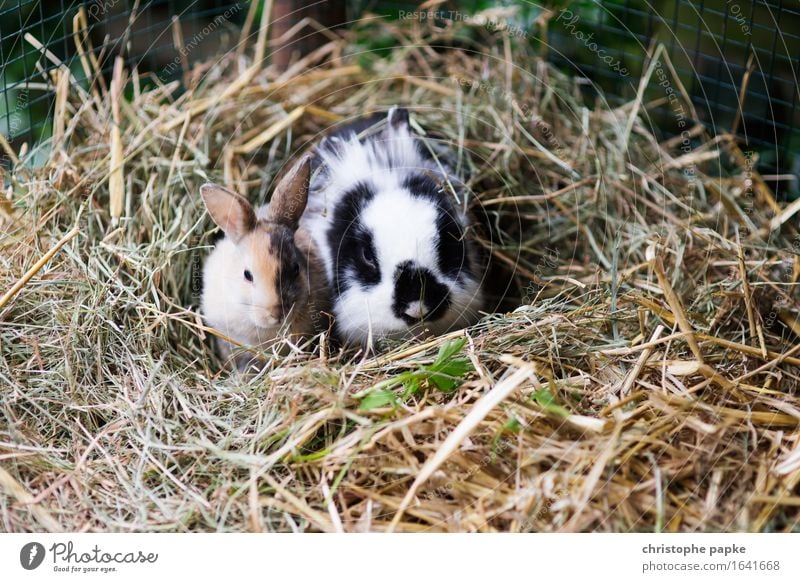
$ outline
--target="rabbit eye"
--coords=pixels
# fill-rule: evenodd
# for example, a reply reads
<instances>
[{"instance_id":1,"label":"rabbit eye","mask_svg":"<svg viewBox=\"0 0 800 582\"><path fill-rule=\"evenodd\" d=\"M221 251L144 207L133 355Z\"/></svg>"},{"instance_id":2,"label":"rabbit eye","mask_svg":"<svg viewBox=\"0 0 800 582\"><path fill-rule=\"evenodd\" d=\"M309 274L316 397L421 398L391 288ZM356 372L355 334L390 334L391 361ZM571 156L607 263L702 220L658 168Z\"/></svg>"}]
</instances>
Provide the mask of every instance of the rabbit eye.
<instances>
[{"instance_id":1,"label":"rabbit eye","mask_svg":"<svg viewBox=\"0 0 800 582\"><path fill-rule=\"evenodd\" d=\"M369 247L366 246L362 248L361 255L361 259L363 264L368 267L372 269L377 269L377 262L375 257L373 253Z\"/></svg>"},{"instance_id":2,"label":"rabbit eye","mask_svg":"<svg viewBox=\"0 0 800 582\"><path fill-rule=\"evenodd\" d=\"M244 278L249 282L253 282L253 276L250 270L245 269L244 272Z\"/></svg>"},{"instance_id":3,"label":"rabbit eye","mask_svg":"<svg viewBox=\"0 0 800 582\"><path fill-rule=\"evenodd\" d=\"M292 277L294 277L298 275L300 269L299 264L295 262L292 266L290 272Z\"/></svg>"}]
</instances>

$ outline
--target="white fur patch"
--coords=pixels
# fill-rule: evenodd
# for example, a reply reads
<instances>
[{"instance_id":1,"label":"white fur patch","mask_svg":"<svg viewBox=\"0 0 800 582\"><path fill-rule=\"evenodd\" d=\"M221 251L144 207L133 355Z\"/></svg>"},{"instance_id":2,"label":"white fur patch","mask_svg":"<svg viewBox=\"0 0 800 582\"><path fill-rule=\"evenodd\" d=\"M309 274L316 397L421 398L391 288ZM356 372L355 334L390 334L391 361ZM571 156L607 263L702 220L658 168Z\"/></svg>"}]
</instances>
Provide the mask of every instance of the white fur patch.
<instances>
[{"instance_id":1,"label":"white fur patch","mask_svg":"<svg viewBox=\"0 0 800 582\"><path fill-rule=\"evenodd\" d=\"M481 299L479 284L470 278L460 284L445 278L439 271L436 247L439 235L436 227L437 209L430 199L414 196L401 186L408 175L422 170L441 175L441 166L419 154L416 140L405 126L388 128L374 139L370 138L361 143L356 136L342 139L334 145L320 147L318 151L324 168L312 178L308 206L300 223L312 236L320 252L329 282L334 285L333 260L337 250L329 248L327 236L334 210L342 197L360 183L368 183L375 193L374 197L363 209L360 221L371 230L381 273L381 283L364 291L356 281L339 298L334 306L338 329L346 339L365 343L369 336L403 338L420 330L412 329L393 313L394 274L397 265L405 261L411 261L435 274L438 280L450 289L450 309L443 317L433 322L424 322L420 325L433 333L441 333L455 326L465 326L475 322ZM461 213L457 218L466 226L467 220Z\"/></svg>"},{"instance_id":2,"label":"white fur patch","mask_svg":"<svg viewBox=\"0 0 800 582\"><path fill-rule=\"evenodd\" d=\"M394 272L394 267L404 261L410 260L438 274L438 265L436 247L439 235L436 226L437 210L429 200L412 196L406 189L395 189L380 192L363 210L361 220L371 231L379 260L382 278L390 280Z\"/></svg>"}]
</instances>

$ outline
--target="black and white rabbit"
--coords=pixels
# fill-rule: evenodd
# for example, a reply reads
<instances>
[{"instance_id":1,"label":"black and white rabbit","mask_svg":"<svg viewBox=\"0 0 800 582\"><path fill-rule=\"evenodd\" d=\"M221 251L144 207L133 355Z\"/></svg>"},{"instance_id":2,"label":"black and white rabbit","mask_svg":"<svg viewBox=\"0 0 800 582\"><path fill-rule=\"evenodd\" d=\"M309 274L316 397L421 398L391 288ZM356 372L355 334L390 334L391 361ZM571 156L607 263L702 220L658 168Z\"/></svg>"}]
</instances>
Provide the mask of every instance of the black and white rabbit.
<instances>
[{"instance_id":1,"label":"black and white rabbit","mask_svg":"<svg viewBox=\"0 0 800 582\"><path fill-rule=\"evenodd\" d=\"M395 107L388 112L356 121L341 128L321 141L315 152L308 206L300 224L311 234L323 263L332 298L336 333L344 342L368 345L382 338L400 339L427 332L436 334L475 323L483 302L477 254L466 233L470 225L465 188L441 153L434 153L437 147L427 143L410 128L408 110Z\"/></svg>"}]
</instances>

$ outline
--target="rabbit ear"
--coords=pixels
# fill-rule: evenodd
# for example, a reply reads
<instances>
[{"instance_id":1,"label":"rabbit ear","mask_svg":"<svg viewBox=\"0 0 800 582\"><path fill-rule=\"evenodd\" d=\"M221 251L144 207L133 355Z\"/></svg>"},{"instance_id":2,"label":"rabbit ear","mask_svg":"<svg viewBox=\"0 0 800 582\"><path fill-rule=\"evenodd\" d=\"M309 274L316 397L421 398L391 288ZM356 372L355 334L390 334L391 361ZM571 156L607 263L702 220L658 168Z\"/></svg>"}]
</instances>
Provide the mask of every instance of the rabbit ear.
<instances>
[{"instance_id":1,"label":"rabbit ear","mask_svg":"<svg viewBox=\"0 0 800 582\"><path fill-rule=\"evenodd\" d=\"M269 204L268 220L287 226L293 230L297 229L299 221L307 205L311 170L311 155L305 155L281 178L273 194Z\"/></svg>"},{"instance_id":2,"label":"rabbit ear","mask_svg":"<svg viewBox=\"0 0 800 582\"><path fill-rule=\"evenodd\" d=\"M256 224L256 218L253 208L246 198L217 184L207 183L201 187L200 192L209 213L216 224L235 242L254 229Z\"/></svg>"},{"instance_id":3,"label":"rabbit ear","mask_svg":"<svg viewBox=\"0 0 800 582\"><path fill-rule=\"evenodd\" d=\"M409 112L407 109L397 106L393 106L389 111L387 116L389 125L392 129L409 128Z\"/></svg>"}]
</instances>

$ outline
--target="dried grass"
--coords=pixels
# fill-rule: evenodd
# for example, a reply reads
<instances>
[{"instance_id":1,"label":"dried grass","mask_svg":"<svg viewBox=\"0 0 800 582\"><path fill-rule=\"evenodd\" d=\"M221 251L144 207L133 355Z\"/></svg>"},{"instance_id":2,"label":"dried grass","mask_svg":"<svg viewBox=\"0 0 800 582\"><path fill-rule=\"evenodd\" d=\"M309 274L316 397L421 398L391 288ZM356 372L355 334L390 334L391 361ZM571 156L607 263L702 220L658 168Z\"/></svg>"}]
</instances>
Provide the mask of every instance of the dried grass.
<instances>
[{"instance_id":1,"label":"dried grass","mask_svg":"<svg viewBox=\"0 0 800 582\"><path fill-rule=\"evenodd\" d=\"M103 82L81 91L61 73L48 80L59 89L58 128L43 167L17 166L1 209L0 288L6 290L0 305L0 529L6 531L386 531L797 531L800 517L800 356L797 283L800 270L797 205L777 203L732 139L689 127L701 144L685 153L678 139L659 141L649 124L644 93L631 105L586 107L577 84L507 37L492 35L459 22L444 30L372 21L360 24L281 74L238 51L196 69L184 94L129 71L133 94L113 100ZM332 353L326 346L274 356L261 374L246 379L223 370L209 347L209 333L196 313L198 271L212 232L196 191L209 176L262 200L281 165L334 122L397 103L409 104L426 129L448 136L473 175L476 203L494 228L477 233L495 262L494 275L513 268L508 295L522 307L489 315L462 335L474 370L452 395L429 386L398 404L363 411L360 398L379 383L431 362L447 337L397 346L377 357ZM392 38L399 46L381 57L359 51L363 38ZM452 44L457 33L461 49L434 48ZM120 70L109 90L119 91Z\"/></svg>"}]
</instances>

